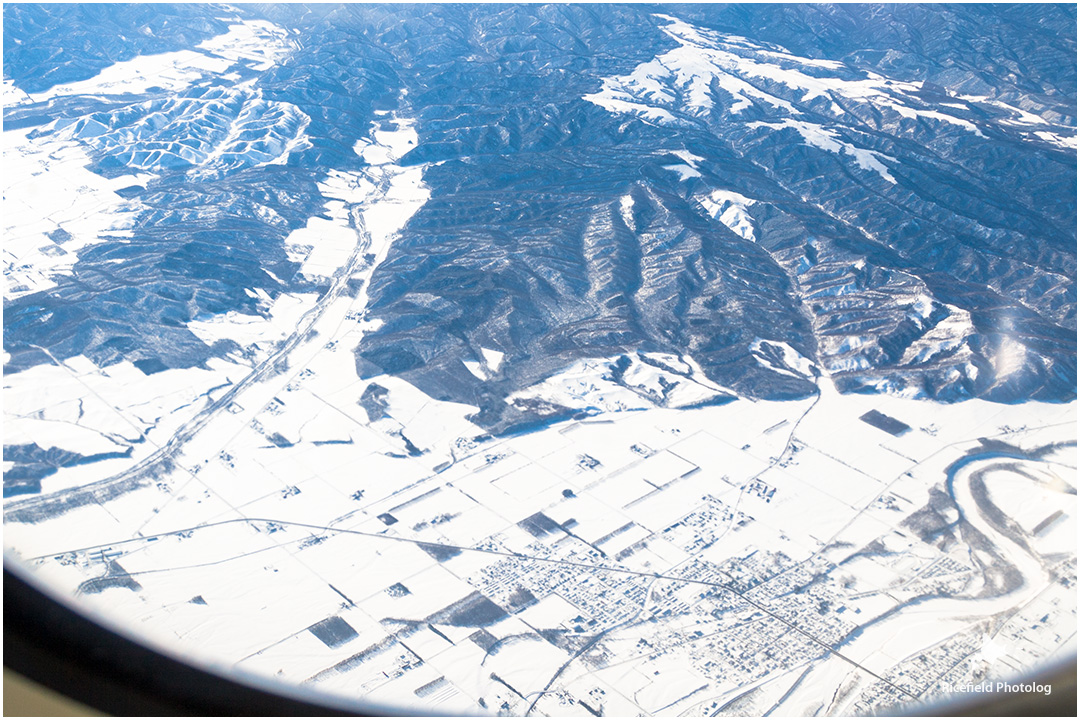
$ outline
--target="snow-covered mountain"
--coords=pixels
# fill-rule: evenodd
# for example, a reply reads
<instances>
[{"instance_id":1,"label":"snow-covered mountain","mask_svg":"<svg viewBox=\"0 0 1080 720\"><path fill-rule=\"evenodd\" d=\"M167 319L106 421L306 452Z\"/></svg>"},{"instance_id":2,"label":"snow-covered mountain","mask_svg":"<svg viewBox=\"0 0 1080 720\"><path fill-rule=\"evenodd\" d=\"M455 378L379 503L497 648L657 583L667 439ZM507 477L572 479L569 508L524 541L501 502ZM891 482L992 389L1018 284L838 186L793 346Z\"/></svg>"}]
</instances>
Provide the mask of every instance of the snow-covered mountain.
<instances>
[{"instance_id":1,"label":"snow-covered mountain","mask_svg":"<svg viewBox=\"0 0 1080 720\"><path fill-rule=\"evenodd\" d=\"M360 136L399 92L419 134L404 163L434 163L424 174L433 193L372 277L370 312L382 325L356 353L360 376L392 372L439 396L480 405L482 422L495 429L513 424L504 399L575 363L635 351L690 355L710 381L757 398L797 397L813 392L812 382L757 361L758 340L789 346L845 390L898 392L944 399L1069 399L1075 392L1075 109L1069 12L1057 7L1037 24L1018 22L1019 10L816 9L507 7L501 8L239 8L215 15L179 7L158 30L142 14L13 6L6 21L6 126L28 130L24 148L46 143L84 154L98 175L140 177L118 191L124 202L126 241L67 249L64 222L44 231L9 260L5 339L10 373L47 360L39 345L62 357L82 353L105 365L125 356L184 368L218 354L185 327L223 312L258 313L249 289L275 297L310 282L284 244L290 232L317 211L319 174L364 165L345 138ZM887 27L878 40L862 29L857 53L827 32L795 51L772 41L798 24L835 23L840 19L856 28ZM470 372L483 346L497 349L506 359L497 373ZM951 44L991 26L997 39L965 54ZM104 57L120 57L133 71L95 74ZM117 30L69 48L95 22ZM54 272L22 258L69 256ZM916 33L933 29L934 42L913 58ZM787 19L767 33L757 26L770 11ZM40 57L47 47L64 47L44 74ZM1012 68L995 86L1000 62ZM1020 44L1015 60L1000 56Z\"/></svg>"}]
</instances>

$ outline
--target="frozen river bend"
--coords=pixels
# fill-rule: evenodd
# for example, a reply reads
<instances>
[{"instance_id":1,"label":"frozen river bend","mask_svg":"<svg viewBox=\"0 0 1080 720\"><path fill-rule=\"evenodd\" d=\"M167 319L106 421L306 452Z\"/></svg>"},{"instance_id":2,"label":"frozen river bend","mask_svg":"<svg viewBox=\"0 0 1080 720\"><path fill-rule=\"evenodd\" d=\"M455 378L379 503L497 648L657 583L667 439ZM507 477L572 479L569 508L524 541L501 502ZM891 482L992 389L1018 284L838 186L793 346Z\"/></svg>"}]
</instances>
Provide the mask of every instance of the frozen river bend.
<instances>
[{"instance_id":1,"label":"frozen river bend","mask_svg":"<svg viewBox=\"0 0 1080 720\"><path fill-rule=\"evenodd\" d=\"M874 712L942 697L951 688L1015 675L1075 652L1076 231L1075 10L1067 7L680 7L659 15L642 6L142 6L125 10L21 4L4 12L4 557L103 622L216 671L314 690L335 701L434 711L511 715L802 715Z\"/></svg>"}]
</instances>

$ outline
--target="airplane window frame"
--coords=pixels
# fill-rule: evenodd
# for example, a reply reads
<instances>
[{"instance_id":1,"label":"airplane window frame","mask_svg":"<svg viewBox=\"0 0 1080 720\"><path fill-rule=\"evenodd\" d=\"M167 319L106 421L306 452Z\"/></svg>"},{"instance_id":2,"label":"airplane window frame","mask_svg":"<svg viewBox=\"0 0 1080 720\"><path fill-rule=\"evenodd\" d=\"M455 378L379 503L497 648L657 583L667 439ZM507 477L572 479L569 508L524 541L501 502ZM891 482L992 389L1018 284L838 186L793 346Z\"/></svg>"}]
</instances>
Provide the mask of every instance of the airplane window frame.
<instances>
[{"instance_id":1,"label":"airplane window frame","mask_svg":"<svg viewBox=\"0 0 1080 720\"><path fill-rule=\"evenodd\" d=\"M155 715L341 717L421 715L414 710L404 713L395 708L339 698L235 671L231 679L215 668L202 667L190 660L155 648L106 620L98 621L80 612L72 601L53 596L50 590L11 560L4 558L4 666L29 679L95 709L117 716ZM1077 715L1076 657L1072 657L1041 667L1018 681L1051 686L1051 693L984 693L953 696L940 701L898 708L892 716L1024 716L1073 717Z\"/></svg>"}]
</instances>

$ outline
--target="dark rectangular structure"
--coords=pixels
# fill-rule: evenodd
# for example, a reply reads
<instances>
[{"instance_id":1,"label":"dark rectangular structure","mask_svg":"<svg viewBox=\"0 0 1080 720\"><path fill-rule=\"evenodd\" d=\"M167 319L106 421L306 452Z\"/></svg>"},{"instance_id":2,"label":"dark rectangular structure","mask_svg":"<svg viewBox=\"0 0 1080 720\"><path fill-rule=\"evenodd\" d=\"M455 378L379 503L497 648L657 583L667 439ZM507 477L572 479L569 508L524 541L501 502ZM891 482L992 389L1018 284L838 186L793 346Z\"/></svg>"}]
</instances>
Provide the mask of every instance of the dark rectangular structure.
<instances>
[{"instance_id":1,"label":"dark rectangular structure","mask_svg":"<svg viewBox=\"0 0 1080 720\"><path fill-rule=\"evenodd\" d=\"M886 415L876 410L870 410L859 418L868 424L895 436L900 436L911 430L910 426L896 419Z\"/></svg>"},{"instance_id":2,"label":"dark rectangular structure","mask_svg":"<svg viewBox=\"0 0 1080 720\"><path fill-rule=\"evenodd\" d=\"M337 616L331 616L307 628L312 634L330 648L336 648L357 637L359 633L342 618Z\"/></svg>"}]
</instances>

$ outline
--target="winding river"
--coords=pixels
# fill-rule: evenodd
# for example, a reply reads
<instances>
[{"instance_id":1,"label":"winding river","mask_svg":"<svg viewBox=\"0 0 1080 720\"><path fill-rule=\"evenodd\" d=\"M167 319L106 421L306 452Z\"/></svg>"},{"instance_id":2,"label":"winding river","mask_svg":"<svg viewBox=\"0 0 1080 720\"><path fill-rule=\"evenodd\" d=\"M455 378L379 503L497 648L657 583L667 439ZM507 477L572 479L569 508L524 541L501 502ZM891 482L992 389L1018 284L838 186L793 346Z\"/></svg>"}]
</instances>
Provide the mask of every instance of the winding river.
<instances>
[{"instance_id":1,"label":"winding river","mask_svg":"<svg viewBox=\"0 0 1080 720\"><path fill-rule=\"evenodd\" d=\"M1046 461L1034 456L1006 450L989 450L966 455L947 468L946 488L961 513L957 523L965 521L988 540L999 558L1013 568L1008 589L1002 593L972 596L930 597L914 600L893 609L864 625L834 649L879 675L884 675L893 665L986 618L1024 606L1045 589L1052 579L1041 558L1013 535L990 520L979 506L973 485L983 473L992 470L1003 460L1045 467ZM824 703L816 711L821 714L847 713L870 677L865 673L855 692L833 695L831 703L825 693L850 684L852 674L858 671L840 657L832 656L801 677L789 694L790 700L772 709L782 714L805 714L818 697ZM1074 495L1075 489L1061 489ZM1006 518L1009 512L998 508Z\"/></svg>"}]
</instances>

